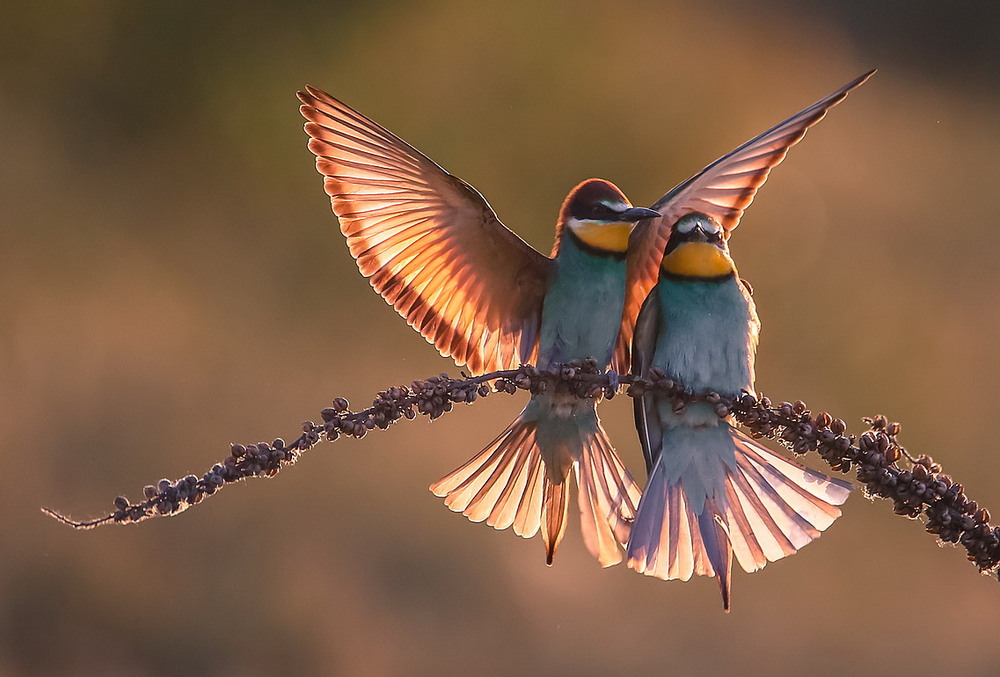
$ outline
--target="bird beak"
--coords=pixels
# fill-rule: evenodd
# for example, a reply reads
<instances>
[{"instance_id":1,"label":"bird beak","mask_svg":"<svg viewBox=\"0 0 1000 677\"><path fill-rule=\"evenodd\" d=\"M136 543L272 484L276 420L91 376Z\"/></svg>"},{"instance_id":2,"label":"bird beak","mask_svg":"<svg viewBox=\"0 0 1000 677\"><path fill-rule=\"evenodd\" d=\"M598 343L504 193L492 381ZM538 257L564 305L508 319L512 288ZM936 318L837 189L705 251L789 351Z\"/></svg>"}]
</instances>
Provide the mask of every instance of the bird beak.
<instances>
[{"instance_id":1,"label":"bird beak","mask_svg":"<svg viewBox=\"0 0 1000 677\"><path fill-rule=\"evenodd\" d=\"M652 209L637 207L632 207L619 214L619 218L624 222L636 222L645 219L657 218L661 215L656 211Z\"/></svg>"},{"instance_id":2,"label":"bird beak","mask_svg":"<svg viewBox=\"0 0 1000 677\"><path fill-rule=\"evenodd\" d=\"M702 228L698 226L690 233L687 239L688 242L708 242L709 239L708 236Z\"/></svg>"}]
</instances>

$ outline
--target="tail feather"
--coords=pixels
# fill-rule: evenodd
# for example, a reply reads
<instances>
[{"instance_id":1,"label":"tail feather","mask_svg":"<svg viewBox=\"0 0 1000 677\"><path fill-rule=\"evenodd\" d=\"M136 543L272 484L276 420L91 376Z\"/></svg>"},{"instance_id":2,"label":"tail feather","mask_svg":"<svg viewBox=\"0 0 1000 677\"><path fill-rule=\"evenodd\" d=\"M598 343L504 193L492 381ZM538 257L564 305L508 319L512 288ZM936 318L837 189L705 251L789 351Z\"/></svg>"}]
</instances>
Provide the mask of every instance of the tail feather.
<instances>
[{"instance_id":1,"label":"tail feather","mask_svg":"<svg viewBox=\"0 0 1000 677\"><path fill-rule=\"evenodd\" d=\"M580 461L575 465L579 490L578 502L582 518L582 529L585 545L604 567L611 566L622 560L621 548L626 545L641 493L638 486L620 460L605 432L598 422L596 432L585 441Z\"/></svg>"},{"instance_id":2,"label":"tail feather","mask_svg":"<svg viewBox=\"0 0 1000 677\"><path fill-rule=\"evenodd\" d=\"M431 486L431 491L444 499L450 509L464 514L472 521L483 521L497 529L512 527L516 534L528 538L541 531L545 545L547 563L551 563L566 528L571 478L568 468L547 468L537 441L538 422L519 417L481 452L466 463ZM579 488L578 502L585 545L604 567L622 561L621 549L627 543L640 495L638 486L619 459L598 421L595 432L580 432L580 447L571 463Z\"/></svg>"},{"instance_id":3,"label":"tail feather","mask_svg":"<svg viewBox=\"0 0 1000 677\"><path fill-rule=\"evenodd\" d=\"M661 543L669 546L670 540L662 532L670 523L668 511L667 484L663 482L647 482L639 506L639 513L647 517L641 519L637 518L632 527L630 537L627 544L628 566L640 572L663 579L667 578L665 564L668 560L666 553L661 559L659 546Z\"/></svg>"},{"instance_id":4,"label":"tail feather","mask_svg":"<svg viewBox=\"0 0 1000 677\"><path fill-rule=\"evenodd\" d=\"M728 612L730 608L730 586L733 551L727 528L721 517L721 513L714 501L706 501L706 509L698 515L699 530L703 547L708 559L708 567L713 571L702 575L715 576L718 580L723 599L724 610Z\"/></svg>"},{"instance_id":5,"label":"tail feather","mask_svg":"<svg viewBox=\"0 0 1000 677\"><path fill-rule=\"evenodd\" d=\"M544 467L541 462L534 460L529 465L530 469L526 486L527 490L520 501L516 510L513 526L514 531L517 535L528 538L538 532L542 515L543 485L546 480Z\"/></svg>"},{"instance_id":6,"label":"tail feather","mask_svg":"<svg viewBox=\"0 0 1000 677\"><path fill-rule=\"evenodd\" d=\"M687 498L684 491L676 491L666 483L657 481L657 477L652 477L643 494L628 546L628 566L644 574L667 580L689 580L696 571L696 552L701 541L699 530L692 527L690 520L695 517L687 506Z\"/></svg>"},{"instance_id":7,"label":"tail feather","mask_svg":"<svg viewBox=\"0 0 1000 677\"><path fill-rule=\"evenodd\" d=\"M565 533L568 510L568 496L569 490L568 479L557 484L546 478L544 489L542 531L546 552L546 564L551 567L556 550Z\"/></svg>"},{"instance_id":8,"label":"tail feather","mask_svg":"<svg viewBox=\"0 0 1000 677\"><path fill-rule=\"evenodd\" d=\"M738 436L735 441L745 453L744 461L752 464L760 471L775 490L779 492L784 500L818 528L822 530L829 526L840 514L840 510L834 506L844 504L851 490L851 484L843 480L835 479L799 465L781 456L758 444L749 438ZM794 479L792 483L781 481L785 477Z\"/></svg>"},{"instance_id":9,"label":"tail feather","mask_svg":"<svg viewBox=\"0 0 1000 677\"><path fill-rule=\"evenodd\" d=\"M641 490L618 456L599 421L595 435L590 438L591 445L585 446L583 456L593 470L593 476L597 481L597 494L601 500L600 509L619 542L624 546L627 542L641 495Z\"/></svg>"},{"instance_id":10,"label":"tail feather","mask_svg":"<svg viewBox=\"0 0 1000 677\"><path fill-rule=\"evenodd\" d=\"M764 567L768 560L760 544L754 536L753 527L743 507L746 500L741 501L739 493L731 477L727 476L725 482L726 500L723 504L725 512L724 520L728 527L728 532L735 556L741 567L746 571L755 571Z\"/></svg>"},{"instance_id":11,"label":"tail feather","mask_svg":"<svg viewBox=\"0 0 1000 677\"><path fill-rule=\"evenodd\" d=\"M715 576L719 581L725 607L729 608L730 572L733 556L745 571L756 571L772 561L788 556L816 538L841 514L838 506L847 499L852 485L842 480L832 479L777 455L731 427L728 435L705 434L705 447L691 450L701 461L676 477L668 477L661 457L653 467L637 513L627 549L628 566L644 574L664 579L687 580L693 575ZM704 477L687 476L687 472L705 472L707 458L717 463L717 482L706 484ZM688 495L696 486L709 495ZM669 435L661 453L671 454Z\"/></svg>"},{"instance_id":12,"label":"tail feather","mask_svg":"<svg viewBox=\"0 0 1000 677\"><path fill-rule=\"evenodd\" d=\"M692 521L695 517L689 508L686 494L682 492L673 492L668 495L668 500L670 513L673 517L666 529L666 533L670 540L667 560L663 562L667 569L667 576L685 581L689 580L695 572L696 549L700 542L699 530L692 528Z\"/></svg>"},{"instance_id":13,"label":"tail feather","mask_svg":"<svg viewBox=\"0 0 1000 677\"><path fill-rule=\"evenodd\" d=\"M769 526L778 540L786 542L791 548L790 554L819 536L820 531L812 525L810 521L798 512L794 506L789 503L786 497L790 490L780 491L771 483L784 478L759 469L744 457L737 455L737 461L739 469L753 490L755 495L765 506Z\"/></svg>"},{"instance_id":14,"label":"tail feather","mask_svg":"<svg viewBox=\"0 0 1000 677\"><path fill-rule=\"evenodd\" d=\"M602 566L609 566L622 561L614 529L603 520L610 513L602 512L600 497L594 493L597 484L593 467L587 463L581 463L576 465L578 488L579 486L578 502L581 515L581 528L586 546L598 559Z\"/></svg>"},{"instance_id":15,"label":"tail feather","mask_svg":"<svg viewBox=\"0 0 1000 677\"><path fill-rule=\"evenodd\" d=\"M780 513L783 507L771 501L766 501L758 492L762 490L739 471L731 475L740 504L750 523L750 531L743 534L745 538L756 540L765 556L766 561L775 561L796 552L796 548L779 525L775 518L785 520L784 515L771 513Z\"/></svg>"},{"instance_id":16,"label":"tail feather","mask_svg":"<svg viewBox=\"0 0 1000 677\"><path fill-rule=\"evenodd\" d=\"M538 482L532 482L533 475L532 471L537 465L530 462L531 453L517 455L513 462L511 473L500 493L487 521L490 525L499 530L505 529L517 523L517 516L522 504L530 505L534 496L538 493Z\"/></svg>"},{"instance_id":17,"label":"tail feather","mask_svg":"<svg viewBox=\"0 0 1000 677\"><path fill-rule=\"evenodd\" d=\"M516 534L528 538L538 533L544 475L540 454L535 442L534 424L519 418L474 458L429 487L435 495L445 498L445 503L451 510L462 513L475 522L483 521L499 530L513 525Z\"/></svg>"}]
</instances>

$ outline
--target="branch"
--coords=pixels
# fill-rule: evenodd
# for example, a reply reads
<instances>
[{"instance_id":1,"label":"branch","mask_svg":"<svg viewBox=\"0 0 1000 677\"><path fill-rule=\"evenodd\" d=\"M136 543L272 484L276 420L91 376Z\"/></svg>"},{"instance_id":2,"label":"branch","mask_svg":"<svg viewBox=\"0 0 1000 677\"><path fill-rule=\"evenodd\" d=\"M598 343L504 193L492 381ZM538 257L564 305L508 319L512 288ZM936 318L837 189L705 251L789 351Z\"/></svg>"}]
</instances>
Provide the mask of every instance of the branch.
<instances>
[{"instance_id":1,"label":"branch","mask_svg":"<svg viewBox=\"0 0 1000 677\"><path fill-rule=\"evenodd\" d=\"M77 521L48 508L41 509L46 514L76 529L91 529L108 523L133 524L154 517L176 515L221 490L225 485L256 477L273 477L284 467L293 464L322 440L334 441L343 435L361 438L373 429L385 429L402 418L413 420L419 413L433 420L452 410L455 403L471 403L492 393L541 392L556 390L582 398L612 398L623 384L627 395L634 398L653 391L672 402L678 412L696 402L709 402L721 419L732 417L755 437L776 439L797 455L813 450L834 470L846 474L853 471L869 497L891 500L895 514L923 520L926 530L945 542L961 544L980 571L997 576L1000 563L1000 527L991 526L989 512L964 495L963 487L941 472L941 467L925 454L915 458L896 442L901 427L881 416L864 419L869 429L859 437L847 434L845 422L824 412L813 415L803 402L773 404L767 397L744 394L734 397L711 392L695 394L654 368L647 378L601 372L591 359L553 365L543 370L528 366L455 380L444 374L379 392L369 408L352 413L346 400L340 397L320 413L322 424L306 421L298 438L289 444L279 437L270 443L232 444L229 455L200 478L193 475L174 481L164 479L143 489L144 500L135 504L122 495L114 500L115 511L90 521Z\"/></svg>"}]
</instances>

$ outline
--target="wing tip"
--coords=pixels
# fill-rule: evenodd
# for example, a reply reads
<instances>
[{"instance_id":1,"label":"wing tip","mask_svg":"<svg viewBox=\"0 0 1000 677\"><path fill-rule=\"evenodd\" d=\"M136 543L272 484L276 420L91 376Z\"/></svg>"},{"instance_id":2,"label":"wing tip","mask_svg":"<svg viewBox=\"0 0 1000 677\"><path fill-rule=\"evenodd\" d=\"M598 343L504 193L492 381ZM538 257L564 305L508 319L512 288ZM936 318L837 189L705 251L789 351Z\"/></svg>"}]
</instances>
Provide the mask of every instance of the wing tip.
<instances>
[{"instance_id":1,"label":"wing tip","mask_svg":"<svg viewBox=\"0 0 1000 677\"><path fill-rule=\"evenodd\" d=\"M875 67L858 77L852 82L845 86L846 91L850 91L865 83L878 72L879 68Z\"/></svg>"}]
</instances>

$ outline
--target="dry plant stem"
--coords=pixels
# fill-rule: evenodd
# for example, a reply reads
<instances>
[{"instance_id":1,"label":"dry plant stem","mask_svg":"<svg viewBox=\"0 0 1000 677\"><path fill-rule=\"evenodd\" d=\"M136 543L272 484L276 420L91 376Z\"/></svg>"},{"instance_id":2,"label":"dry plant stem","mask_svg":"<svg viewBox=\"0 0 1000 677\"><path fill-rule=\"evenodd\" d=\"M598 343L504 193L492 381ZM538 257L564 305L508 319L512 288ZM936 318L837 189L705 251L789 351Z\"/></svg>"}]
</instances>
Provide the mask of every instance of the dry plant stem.
<instances>
[{"instance_id":1,"label":"dry plant stem","mask_svg":"<svg viewBox=\"0 0 1000 677\"><path fill-rule=\"evenodd\" d=\"M413 419L419 414L435 419L452 409L455 403L470 403L495 392L512 394L522 389L534 393L555 389L583 398L613 397L623 384L628 396L635 397L654 391L670 400L678 412L696 401L712 404L719 418L732 418L756 437L777 439L797 455L813 450L836 471L854 474L869 496L892 500L895 513L911 518L923 517L926 530L945 542L961 544L980 571L997 575L1000 558L1000 527L991 526L989 512L964 495L962 484L954 483L928 455L912 457L896 440L901 427L881 416L864 419L870 428L859 437L846 434L846 423L825 413L811 414L803 402L772 404L768 398L747 394L731 397L712 392L694 394L655 368L646 379L600 371L593 360L576 360L542 370L529 366L454 380L445 374L380 391L369 408L353 413L342 397L320 413L323 423L304 422L301 435L290 444L279 438L270 443L232 444L230 455L199 478L193 475L174 481L165 479L144 488L144 500L134 503L122 496L114 499L115 511L95 520L76 521L45 507L43 512L77 529L88 529L110 523L131 524L153 517L175 515L211 496L227 484L253 477L272 477L322 440L333 440L343 435L361 438L374 428L385 429L400 418Z\"/></svg>"}]
</instances>

